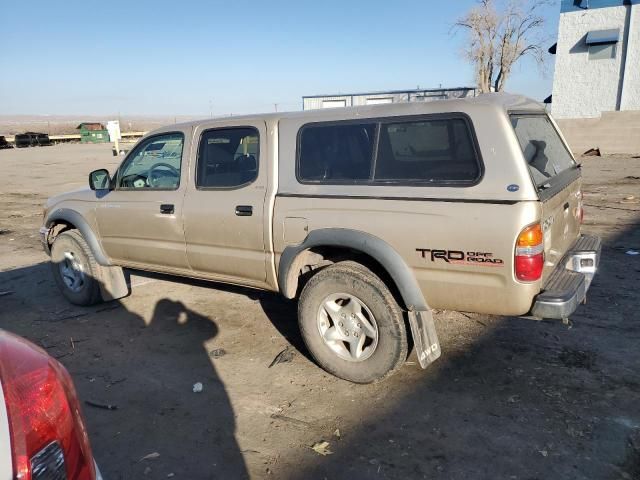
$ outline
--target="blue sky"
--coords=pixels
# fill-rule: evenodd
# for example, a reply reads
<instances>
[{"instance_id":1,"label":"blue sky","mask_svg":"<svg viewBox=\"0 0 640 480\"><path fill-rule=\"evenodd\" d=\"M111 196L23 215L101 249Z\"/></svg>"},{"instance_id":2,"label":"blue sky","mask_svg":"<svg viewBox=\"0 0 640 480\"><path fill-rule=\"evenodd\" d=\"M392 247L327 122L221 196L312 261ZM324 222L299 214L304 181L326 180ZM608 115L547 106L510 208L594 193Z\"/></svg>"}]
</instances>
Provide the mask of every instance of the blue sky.
<instances>
[{"instance_id":1,"label":"blue sky","mask_svg":"<svg viewBox=\"0 0 640 480\"><path fill-rule=\"evenodd\" d=\"M470 0L441 1L415 0L377 1L353 0L312 2L277 0L268 1L153 1L53 1L5 2L0 29L0 114L83 114L208 115L212 104L214 115L272 111L276 102L281 110L300 109L301 95L310 94L412 88L449 87L474 85L472 69L460 55L463 38L450 34L450 27L474 2ZM553 59L549 59L549 71L545 78L531 60L518 65L506 90L542 99L551 93ZM545 9L549 37L556 37L559 3Z\"/></svg>"}]
</instances>

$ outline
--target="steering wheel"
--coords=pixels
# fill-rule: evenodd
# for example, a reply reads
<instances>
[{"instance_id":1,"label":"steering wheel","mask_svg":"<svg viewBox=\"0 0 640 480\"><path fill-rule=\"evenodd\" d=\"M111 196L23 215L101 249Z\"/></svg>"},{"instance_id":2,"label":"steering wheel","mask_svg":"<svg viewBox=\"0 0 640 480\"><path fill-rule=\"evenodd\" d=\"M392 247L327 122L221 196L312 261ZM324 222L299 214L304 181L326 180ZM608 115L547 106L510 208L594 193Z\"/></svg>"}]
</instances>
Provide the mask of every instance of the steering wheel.
<instances>
[{"instance_id":1,"label":"steering wheel","mask_svg":"<svg viewBox=\"0 0 640 480\"><path fill-rule=\"evenodd\" d=\"M147 178L147 182L152 188L157 186L158 177L156 177L155 172L157 169L162 167L166 168L178 179L180 175L180 173L176 168L171 165L167 163L156 163L148 169Z\"/></svg>"}]
</instances>

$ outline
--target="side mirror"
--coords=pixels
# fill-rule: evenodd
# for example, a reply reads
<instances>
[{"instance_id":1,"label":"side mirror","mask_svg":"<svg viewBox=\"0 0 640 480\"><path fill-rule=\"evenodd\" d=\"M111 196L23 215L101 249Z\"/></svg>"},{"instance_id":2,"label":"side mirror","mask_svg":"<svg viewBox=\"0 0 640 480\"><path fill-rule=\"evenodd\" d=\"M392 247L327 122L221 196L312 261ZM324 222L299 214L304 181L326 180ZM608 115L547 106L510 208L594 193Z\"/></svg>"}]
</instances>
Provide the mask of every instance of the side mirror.
<instances>
[{"instance_id":1,"label":"side mirror","mask_svg":"<svg viewBox=\"0 0 640 480\"><path fill-rule=\"evenodd\" d=\"M97 169L99 170L92 171L89 175L89 185L92 190L100 190L111 189L111 179L108 170L104 169Z\"/></svg>"}]
</instances>

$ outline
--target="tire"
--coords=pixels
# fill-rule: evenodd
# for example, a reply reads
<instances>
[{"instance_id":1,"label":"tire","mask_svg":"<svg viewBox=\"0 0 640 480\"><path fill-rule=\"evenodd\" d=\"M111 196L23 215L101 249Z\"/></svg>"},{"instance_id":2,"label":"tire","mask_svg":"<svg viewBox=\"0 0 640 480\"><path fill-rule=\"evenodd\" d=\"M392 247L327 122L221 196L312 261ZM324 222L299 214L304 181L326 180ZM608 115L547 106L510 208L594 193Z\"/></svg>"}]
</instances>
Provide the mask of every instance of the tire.
<instances>
[{"instance_id":1,"label":"tire","mask_svg":"<svg viewBox=\"0 0 640 480\"><path fill-rule=\"evenodd\" d=\"M51 263L53 276L58 287L67 300L76 305L88 306L102 301L100 289L100 267L83 237L77 230L68 230L59 234L55 239L51 248Z\"/></svg>"},{"instance_id":2,"label":"tire","mask_svg":"<svg viewBox=\"0 0 640 480\"><path fill-rule=\"evenodd\" d=\"M310 279L301 292L298 308L298 320L303 339L312 356L323 369L340 378L356 383L370 383L378 381L392 374L405 362L408 352L408 340L403 311L383 281L371 271L359 263L346 261L334 264L321 270ZM359 340L361 347L355 346Z\"/></svg>"}]
</instances>

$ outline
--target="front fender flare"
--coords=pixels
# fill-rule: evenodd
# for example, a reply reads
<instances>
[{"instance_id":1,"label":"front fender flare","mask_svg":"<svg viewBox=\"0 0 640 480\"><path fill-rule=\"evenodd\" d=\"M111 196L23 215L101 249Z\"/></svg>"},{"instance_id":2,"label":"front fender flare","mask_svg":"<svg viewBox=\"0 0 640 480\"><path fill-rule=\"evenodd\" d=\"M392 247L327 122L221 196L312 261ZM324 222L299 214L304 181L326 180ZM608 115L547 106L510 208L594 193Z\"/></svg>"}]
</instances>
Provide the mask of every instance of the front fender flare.
<instances>
[{"instance_id":1,"label":"front fender flare","mask_svg":"<svg viewBox=\"0 0 640 480\"><path fill-rule=\"evenodd\" d=\"M98 264L102 266L111 266L112 264L102 247L95 234L88 223L81 214L74 210L66 208L59 208L50 213L44 223L49 228L57 221L62 221L67 222L75 226L80 232L89 246Z\"/></svg>"}]
</instances>

